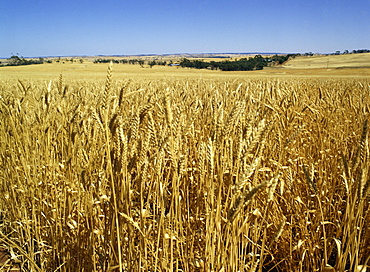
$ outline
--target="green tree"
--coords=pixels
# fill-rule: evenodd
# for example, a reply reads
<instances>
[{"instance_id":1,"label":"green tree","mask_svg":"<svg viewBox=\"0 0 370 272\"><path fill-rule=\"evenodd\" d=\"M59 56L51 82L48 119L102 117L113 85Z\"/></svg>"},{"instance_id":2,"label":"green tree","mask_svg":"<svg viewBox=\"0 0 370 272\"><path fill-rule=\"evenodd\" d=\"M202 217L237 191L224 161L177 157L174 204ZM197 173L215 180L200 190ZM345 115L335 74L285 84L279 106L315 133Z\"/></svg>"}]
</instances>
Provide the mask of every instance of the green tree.
<instances>
[{"instance_id":1,"label":"green tree","mask_svg":"<svg viewBox=\"0 0 370 272\"><path fill-rule=\"evenodd\" d=\"M154 59L153 61L149 61L148 64L150 67L151 69L155 64L156 66L156 62Z\"/></svg>"}]
</instances>

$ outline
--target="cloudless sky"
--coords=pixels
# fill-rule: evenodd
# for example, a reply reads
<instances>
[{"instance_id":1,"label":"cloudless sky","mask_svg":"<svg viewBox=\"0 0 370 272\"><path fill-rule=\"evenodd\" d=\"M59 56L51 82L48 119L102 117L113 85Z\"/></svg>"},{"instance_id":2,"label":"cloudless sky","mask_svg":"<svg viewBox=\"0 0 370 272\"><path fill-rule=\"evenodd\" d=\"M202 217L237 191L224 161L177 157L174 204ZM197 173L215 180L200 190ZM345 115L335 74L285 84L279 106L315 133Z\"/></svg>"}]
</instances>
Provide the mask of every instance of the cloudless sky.
<instances>
[{"instance_id":1,"label":"cloudless sky","mask_svg":"<svg viewBox=\"0 0 370 272\"><path fill-rule=\"evenodd\" d=\"M358 49L370 49L370 0L204 0L0 0L0 57L9 57L12 53L27 57L48 56L93 55L116 55L182 53L198 53L279 52L291 53L318 52L322 53Z\"/></svg>"}]
</instances>

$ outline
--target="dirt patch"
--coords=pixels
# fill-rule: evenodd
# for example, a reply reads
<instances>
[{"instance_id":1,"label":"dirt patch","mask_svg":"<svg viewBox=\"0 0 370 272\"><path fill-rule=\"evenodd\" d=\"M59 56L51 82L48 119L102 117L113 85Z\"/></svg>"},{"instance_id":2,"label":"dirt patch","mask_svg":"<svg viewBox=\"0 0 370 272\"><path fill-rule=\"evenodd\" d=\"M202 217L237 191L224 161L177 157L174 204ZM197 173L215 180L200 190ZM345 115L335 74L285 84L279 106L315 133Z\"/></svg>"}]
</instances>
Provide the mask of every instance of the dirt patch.
<instances>
[{"instance_id":1,"label":"dirt patch","mask_svg":"<svg viewBox=\"0 0 370 272\"><path fill-rule=\"evenodd\" d=\"M12 260L11 261L11 256L7 250L3 248L0 248L0 271L19 272L21 271L19 264L14 264Z\"/></svg>"}]
</instances>

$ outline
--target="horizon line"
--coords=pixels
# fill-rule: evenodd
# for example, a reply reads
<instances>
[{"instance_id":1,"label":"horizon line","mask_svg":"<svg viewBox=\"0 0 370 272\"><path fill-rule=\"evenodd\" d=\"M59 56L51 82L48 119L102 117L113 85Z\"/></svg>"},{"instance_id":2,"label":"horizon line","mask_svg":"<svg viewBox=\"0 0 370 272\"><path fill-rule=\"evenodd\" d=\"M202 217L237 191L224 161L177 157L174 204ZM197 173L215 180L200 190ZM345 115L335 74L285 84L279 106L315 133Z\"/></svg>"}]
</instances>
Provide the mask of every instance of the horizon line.
<instances>
[{"instance_id":1,"label":"horizon line","mask_svg":"<svg viewBox=\"0 0 370 272\"><path fill-rule=\"evenodd\" d=\"M107 54L85 55L59 55L27 56L23 56L18 54L14 54L9 57L0 56L0 59L8 59L12 56L17 55L23 58L46 58L79 57L132 57L155 56L168 56L175 55L173 56L182 55L248 55L259 54L264 55L279 54L283 55L292 54L301 54L310 53L316 55L323 55L334 54L334 52L327 53L315 52L316 53L311 52L307 52L303 53L299 52L261 52L256 51L252 52L221 52L213 53L209 52L195 53L188 53L190 52L182 53L154 53L126 54ZM367 50L365 49L358 49L361 50Z\"/></svg>"}]
</instances>

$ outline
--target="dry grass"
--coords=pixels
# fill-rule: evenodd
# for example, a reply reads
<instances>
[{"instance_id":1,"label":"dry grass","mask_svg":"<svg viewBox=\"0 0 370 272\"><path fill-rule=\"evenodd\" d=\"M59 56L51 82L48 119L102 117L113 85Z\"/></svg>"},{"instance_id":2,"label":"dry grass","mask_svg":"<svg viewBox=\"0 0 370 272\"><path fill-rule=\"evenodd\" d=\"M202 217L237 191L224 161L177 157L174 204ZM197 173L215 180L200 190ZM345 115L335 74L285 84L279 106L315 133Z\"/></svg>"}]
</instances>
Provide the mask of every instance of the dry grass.
<instances>
[{"instance_id":1,"label":"dry grass","mask_svg":"<svg viewBox=\"0 0 370 272\"><path fill-rule=\"evenodd\" d=\"M0 82L0 209L1 213L0 246L8 248L25 271L323 271L352 271L369 264L370 249L369 180L369 139L368 130L370 81L366 79L271 79L255 78L247 80L218 79L115 80L115 70L110 68L105 82L68 81L68 76L55 77L55 83L26 82L9 80Z\"/></svg>"}]
</instances>

